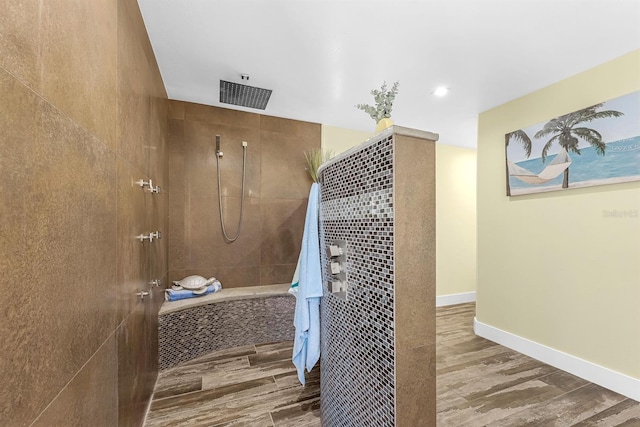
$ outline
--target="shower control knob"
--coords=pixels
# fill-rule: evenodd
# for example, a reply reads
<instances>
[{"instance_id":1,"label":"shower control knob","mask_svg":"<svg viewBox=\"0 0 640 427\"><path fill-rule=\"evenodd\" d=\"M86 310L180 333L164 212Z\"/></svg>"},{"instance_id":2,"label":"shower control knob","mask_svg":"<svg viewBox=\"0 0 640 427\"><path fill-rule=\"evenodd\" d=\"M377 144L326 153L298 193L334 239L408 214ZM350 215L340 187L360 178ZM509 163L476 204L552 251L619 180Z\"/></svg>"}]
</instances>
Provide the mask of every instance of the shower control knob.
<instances>
[{"instance_id":1,"label":"shower control knob","mask_svg":"<svg viewBox=\"0 0 640 427\"><path fill-rule=\"evenodd\" d=\"M162 191L160 186L156 186L154 187L150 187L150 189L149 191L154 194L160 194Z\"/></svg>"},{"instance_id":2,"label":"shower control knob","mask_svg":"<svg viewBox=\"0 0 640 427\"><path fill-rule=\"evenodd\" d=\"M143 188L145 187L149 187L152 185L151 181L152 180L146 181L143 179L140 180L135 182L138 185Z\"/></svg>"},{"instance_id":3,"label":"shower control knob","mask_svg":"<svg viewBox=\"0 0 640 427\"><path fill-rule=\"evenodd\" d=\"M339 274L342 270L341 266L339 262L331 262L330 265L331 274Z\"/></svg>"},{"instance_id":4,"label":"shower control knob","mask_svg":"<svg viewBox=\"0 0 640 427\"><path fill-rule=\"evenodd\" d=\"M146 240L152 241L153 239L154 238L150 235L152 234L142 234L136 237L136 238L143 242Z\"/></svg>"},{"instance_id":5,"label":"shower control knob","mask_svg":"<svg viewBox=\"0 0 640 427\"><path fill-rule=\"evenodd\" d=\"M145 297L150 295L151 294L147 291L141 291L136 293L136 295L140 297L143 302Z\"/></svg>"},{"instance_id":6,"label":"shower control knob","mask_svg":"<svg viewBox=\"0 0 640 427\"><path fill-rule=\"evenodd\" d=\"M151 286L159 287L163 284L162 283L161 279L153 279L153 280L149 282L150 287Z\"/></svg>"},{"instance_id":7,"label":"shower control knob","mask_svg":"<svg viewBox=\"0 0 640 427\"><path fill-rule=\"evenodd\" d=\"M344 252L343 252L342 248L336 245L331 245L328 247L328 251L327 251L330 257L337 257L342 256Z\"/></svg>"},{"instance_id":8,"label":"shower control knob","mask_svg":"<svg viewBox=\"0 0 640 427\"><path fill-rule=\"evenodd\" d=\"M146 240L150 241L148 242L153 242L154 239L158 240L162 238L162 234L160 231L156 231L148 234L142 234L136 237L142 242Z\"/></svg>"}]
</instances>

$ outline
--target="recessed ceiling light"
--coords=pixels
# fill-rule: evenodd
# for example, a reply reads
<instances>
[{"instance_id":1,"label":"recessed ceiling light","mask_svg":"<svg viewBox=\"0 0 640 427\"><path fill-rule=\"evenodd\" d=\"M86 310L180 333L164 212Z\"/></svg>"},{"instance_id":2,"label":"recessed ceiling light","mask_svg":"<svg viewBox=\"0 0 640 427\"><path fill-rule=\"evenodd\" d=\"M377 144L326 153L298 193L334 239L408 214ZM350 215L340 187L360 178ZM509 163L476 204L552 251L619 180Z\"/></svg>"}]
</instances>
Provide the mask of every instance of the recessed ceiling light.
<instances>
[{"instance_id":1,"label":"recessed ceiling light","mask_svg":"<svg viewBox=\"0 0 640 427\"><path fill-rule=\"evenodd\" d=\"M442 86L438 87L431 93L434 95L440 97L444 96L448 93L450 89L446 87Z\"/></svg>"}]
</instances>

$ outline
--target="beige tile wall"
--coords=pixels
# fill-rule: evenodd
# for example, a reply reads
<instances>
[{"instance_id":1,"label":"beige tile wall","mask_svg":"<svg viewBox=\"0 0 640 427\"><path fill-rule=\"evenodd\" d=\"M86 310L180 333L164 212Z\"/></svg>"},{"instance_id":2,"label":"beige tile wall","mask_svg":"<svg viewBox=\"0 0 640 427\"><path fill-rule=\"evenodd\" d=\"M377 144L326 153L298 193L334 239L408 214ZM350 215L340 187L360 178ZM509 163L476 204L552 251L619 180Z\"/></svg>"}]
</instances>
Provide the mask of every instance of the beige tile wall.
<instances>
[{"instance_id":1,"label":"beige tile wall","mask_svg":"<svg viewBox=\"0 0 640 427\"><path fill-rule=\"evenodd\" d=\"M394 229L395 317L396 423L397 427L435 425L436 418L435 321L436 222L435 217L435 141L402 135L394 135Z\"/></svg>"},{"instance_id":2,"label":"beige tile wall","mask_svg":"<svg viewBox=\"0 0 640 427\"><path fill-rule=\"evenodd\" d=\"M133 236L156 229L167 232L168 194L147 195L131 182L148 177L166 187L168 183L167 117L169 105L136 0L56 1L31 1L7 0L0 15L0 215L0 311L4 316L0 326L0 341L4 345L0 359L0 420L2 425L140 425L157 371L157 314L162 290L155 290L155 300L142 302L134 296L153 278L167 278L168 239L143 246Z\"/></svg>"},{"instance_id":3,"label":"beige tile wall","mask_svg":"<svg viewBox=\"0 0 640 427\"><path fill-rule=\"evenodd\" d=\"M305 168L304 152L320 146L320 125L316 124L171 100L169 111L170 154L169 175L169 246L170 280L177 280L192 274L218 277L225 288L289 282L293 274L301 243L308 195L311 183ZM235 235L241 202L242 150L241 141L247 141L246 181L244 214L241 234L236 242L229 244L222 237L219 215L215 153L215 134L220 135L224 155L220 161L223 211L228 234Z\"/></svg>"}]
</instances>

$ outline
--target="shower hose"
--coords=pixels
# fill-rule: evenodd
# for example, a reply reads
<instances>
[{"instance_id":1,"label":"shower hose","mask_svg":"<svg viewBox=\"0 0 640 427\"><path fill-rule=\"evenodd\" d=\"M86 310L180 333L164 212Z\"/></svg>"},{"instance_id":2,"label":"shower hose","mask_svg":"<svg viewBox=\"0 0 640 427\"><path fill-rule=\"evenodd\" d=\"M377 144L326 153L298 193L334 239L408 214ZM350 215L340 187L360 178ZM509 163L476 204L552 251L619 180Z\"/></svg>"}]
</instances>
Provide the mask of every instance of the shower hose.
<instances>
[{"instance_id":1,"label":"shower hose","mask_svg":"<svg viewBox=\"0 0 640 427\"><path fill-rule=\"evenodd\" d=\"M231 237L228 235L225 227L222 203L221 187L220 168L219 163L220 155L216 154L217 177L218 191L219 212L222 232L226 242L229 243L236 241L240 234L242 223L244 204L245 183L246 161L246 145L243 143L243 154L242 177L242 186L241 201L240 214L237 229L235 236Z\"/></svg>"}]
</instances>

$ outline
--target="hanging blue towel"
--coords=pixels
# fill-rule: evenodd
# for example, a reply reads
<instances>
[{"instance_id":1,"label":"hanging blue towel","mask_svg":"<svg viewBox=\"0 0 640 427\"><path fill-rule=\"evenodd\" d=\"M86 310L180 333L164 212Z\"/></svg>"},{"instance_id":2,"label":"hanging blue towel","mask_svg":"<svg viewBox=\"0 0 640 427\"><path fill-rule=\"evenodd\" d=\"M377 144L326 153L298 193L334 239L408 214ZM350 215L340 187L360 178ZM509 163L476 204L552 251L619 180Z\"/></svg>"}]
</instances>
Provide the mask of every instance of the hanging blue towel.
<instances>
[{"instance_id":1,"label":"hanging blue towel","mask_svg":"<svg viewBox=\"0 0 640 427\"><path fill-rule=\"evenodd\" d=\"M301 251L293 281L289 292L296 296L296 303L294 319L295 334L292 360L297 369L299 381L305 385L304 370L311 371L320 358L320 299L322 295L322 279L320 257L318 220L319 216L319 185L315 182L311 187L306 215Z\"/></svg>"}]
</instances>

